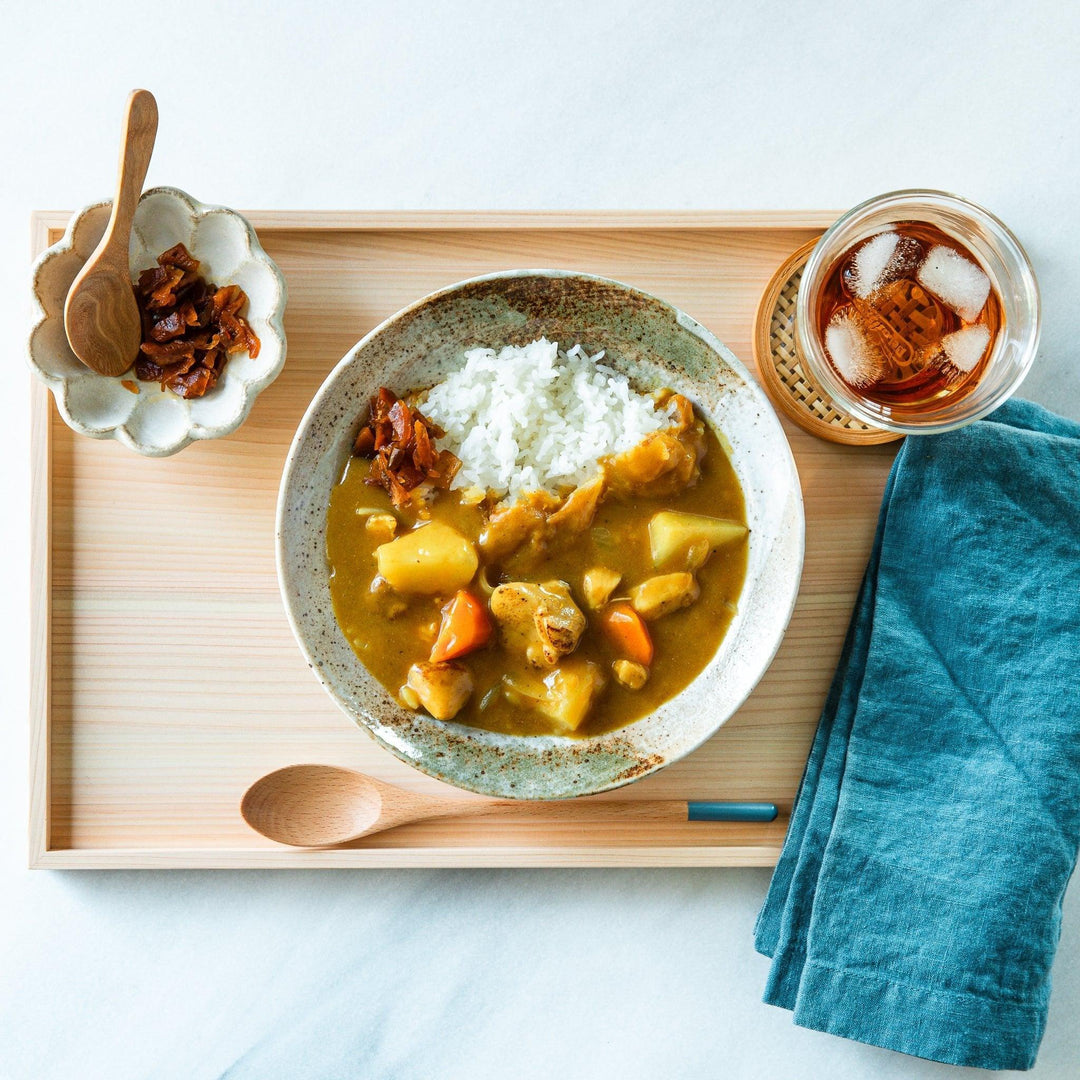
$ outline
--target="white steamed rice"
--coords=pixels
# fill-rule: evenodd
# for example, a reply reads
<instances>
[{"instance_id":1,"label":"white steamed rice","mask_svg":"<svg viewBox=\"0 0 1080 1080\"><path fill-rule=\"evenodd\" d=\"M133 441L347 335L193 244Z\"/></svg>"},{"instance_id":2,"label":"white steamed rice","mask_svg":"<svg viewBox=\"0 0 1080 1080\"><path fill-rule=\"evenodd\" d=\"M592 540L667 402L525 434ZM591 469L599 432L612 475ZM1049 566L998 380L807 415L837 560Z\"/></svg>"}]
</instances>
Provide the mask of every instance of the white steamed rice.
<instances>
[{"instance_id":1,"label":"white steamed rice","mask_svg":"<svg viewBox=\"0 0 1080 1080\"><path fill-rule=\"evenodd\" d=\"M558 492L560 488L579 485L596 474L598 458L633 448L648 434L671 424L669 412L657 408L652 398L632 390L626 377L600 362L603 352L588 356L578 344L565 352L543 337L523 347L479 348L466 351L463 366L429 391L421 406L423 413L447 432L438 445L455 453L462 463L453 485L457 488L480 487L500 498L534 490Z\"/></svg>"}]
</instances>

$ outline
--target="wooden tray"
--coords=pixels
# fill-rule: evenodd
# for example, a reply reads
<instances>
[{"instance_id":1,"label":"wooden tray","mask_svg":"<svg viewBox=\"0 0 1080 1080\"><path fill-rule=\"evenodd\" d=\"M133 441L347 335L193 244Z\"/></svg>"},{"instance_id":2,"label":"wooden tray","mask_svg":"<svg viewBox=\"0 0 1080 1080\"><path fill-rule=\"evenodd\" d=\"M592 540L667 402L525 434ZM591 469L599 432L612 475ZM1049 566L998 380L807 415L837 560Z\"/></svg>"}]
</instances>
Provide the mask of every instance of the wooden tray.
<instances>
[{"instance_id":1,"label":"wooden tray","mask_svg":"<svg viewBox=\"0 0 1080 1080\"><path fill-rule=\"evenodd\" d=\"M32 388L32 638L30 863L50 867L260 867L769 865L776 860L814 727L842 641L895 446L849 448L817 440L785 420L806 496L806 562L797 609L776 660L747 704L707 745L674 766L605 798L761 799L778 803L782 817L772 825L712 824L584 826L453 820L402 828L355 847L325 852L286 850L251 833L237 813L241 793L255 777L285 764L308 761L346 764L416 791L443 787L386 754L332 704L304 664L283 613L274 572L274 503L286 449L307 404L328 371L363 334L409 301L460 279L511 267L567 268L607 275L663 297L702 321L752 367L752 321L761 292L780 263L838 215L824 212L336 213L256 212L248 215L289 281L288 357L284 373L259 398L248 421L230 438L191 446L169 460L142 459L115 443L80 438L63 425L44 386ZM57 240L69 215L39 212L33 218L36 251Z\"/></svg>"}]
</instances>

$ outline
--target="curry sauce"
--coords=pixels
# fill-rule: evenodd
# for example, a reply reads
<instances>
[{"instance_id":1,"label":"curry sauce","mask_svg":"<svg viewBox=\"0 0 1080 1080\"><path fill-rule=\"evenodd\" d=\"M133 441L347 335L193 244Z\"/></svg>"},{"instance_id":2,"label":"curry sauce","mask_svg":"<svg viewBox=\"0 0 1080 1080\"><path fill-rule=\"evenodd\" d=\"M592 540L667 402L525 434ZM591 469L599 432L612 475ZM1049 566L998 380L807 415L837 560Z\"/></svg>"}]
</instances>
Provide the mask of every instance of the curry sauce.
<instances>
[{"instance_id":1,"label":"curry sauce","mask_svg":"<svg viewBox=\"0 0 1080 1080\"><path fill-rule=\"evenodd\" d=\"M469 587L478 597L490 597L492 589L504 582L565 582L588 621L572 656L595 665L605 680L582 723L570 734L585 737L617 729L649 713L684 689L714 656L736 612L746 572L749 540L744 536L719 546L694 573L700 593L690 605L647 622L655 654L644 685L632 690L611 673L620 655L600 626L602 612L591 610L582 598L585 573L601 566L622 576L610 601L626 600L634 586L658 574L650 546L649 522L657 512L668 510L746 522L745 502L735 472L717 437L706 425L699 478L688 487L662 496L614 488L597 509L589 527L562 540L531 565L485 556L480 540L490 517L483 505L467 505L459 491L441 491L429 502L394 507L387 492L368 483L369 461L352 457L332 492L327 521L327 552L331 569L330 589L338 624L367 669L398 700L414 663L427 660L440 627L440 611L451 595L409 595L385 589L377 574L376 552L388 534L370 526L393 514L391 526L399 538L423 520L445 522L481 550L478 570ZM460 658L471 677L472 691L453 722L515 735L565 734L540 713L521 705L505 687L537 674L525 657L507 648L496 631L487 645Z\"/></svg>"}]
</instances>

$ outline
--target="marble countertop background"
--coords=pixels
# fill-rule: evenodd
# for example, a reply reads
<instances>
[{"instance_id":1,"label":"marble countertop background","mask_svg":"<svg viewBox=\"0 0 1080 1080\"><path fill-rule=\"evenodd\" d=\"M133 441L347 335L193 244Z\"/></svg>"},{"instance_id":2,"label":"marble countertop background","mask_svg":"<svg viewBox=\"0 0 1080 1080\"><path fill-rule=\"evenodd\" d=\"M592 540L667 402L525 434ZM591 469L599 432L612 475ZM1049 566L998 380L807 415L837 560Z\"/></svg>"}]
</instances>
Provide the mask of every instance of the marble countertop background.
<instances>
[{"instance_id":1,"label":"marble countertop background","mask_svg":"<svg viewBox=\"0 0 1080 1080\"><path fill-rule=\"evenodd\" d=\"M163 117L147 184L175 184L206 200L244 208L806 208L848 206L872 194L909 185L957 190L994 210L1026 244L1044 291L1044 335L1039 359L1021 394L1080 419L1080 369L1073 320L1080 288L1080 12L1059 2L858 4L614 3L185 3L177 12L140 3L0 3L0 340L10 383L0 484L3 513L0 793L0 1078L491 1078L940 1078L978 1075L794 1028L788 1014L759 1002L768 964L751 949L751 928L770 876L763 870L280 872L27 872L26 861L27 377L21 358L28 322L29 214L33 208L73 208L112 193L121 102L133 86L153 88ZM1049 1022L1035 1078L1064 1080L1080 1073L1080 900L1075 883L1067 900Z\"/></svg>"}]
</instances>

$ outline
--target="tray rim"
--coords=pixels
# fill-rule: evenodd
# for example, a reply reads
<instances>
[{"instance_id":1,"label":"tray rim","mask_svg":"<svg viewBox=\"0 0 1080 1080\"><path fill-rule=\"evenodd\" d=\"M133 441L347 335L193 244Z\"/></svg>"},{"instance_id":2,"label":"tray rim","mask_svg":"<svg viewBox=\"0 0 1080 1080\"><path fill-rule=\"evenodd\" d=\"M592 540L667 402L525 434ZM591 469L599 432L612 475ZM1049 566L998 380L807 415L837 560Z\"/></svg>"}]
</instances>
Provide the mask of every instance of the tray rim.
<instances>
[{"instance_id":1,"label":"tray rim","mask_svg":"<svg viewBox=\"0 0 1080 1080\"><path fill-rule=\"evenodd\" d=\"M660 230L743 229L826 229L845 211L822 209L751 209L593 210L466 209L336 210L304 210L270 209L238 211L258 229L313 229L337 231L424 230L538 230L578 229L591 230L656 229ZM38 209L31 211L30 219L35 255L41 242L47 246L48 231L64 228L74 211Z\"/></svg>"},{"instance_id":2,"label":"tray rim","mask_svg":"<svg viewBox=\"0 0 1080 1080\"><path fill-rule=\"evenodd\" d=\"M346 848L327 851L253 847L160 847L124 848L52 847L50 843L51 786L52 500L51 394L41 382L30 379L30 458L29 767L28 868L140 869L355 868L699 867L764 867L776 864L787 823L779 819L768 842L680 846L566 846L501 845L493 847ZM825 230L843 211L815 209L595 210L241 210L256 229L304 231L653 230ZM50 244L50 232L64 229L74 211L34 210L30 214L31 254L34 259Z\"/></svg>"}]
</instances>

